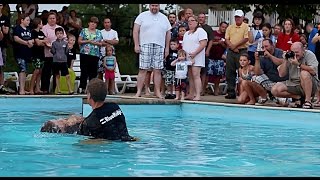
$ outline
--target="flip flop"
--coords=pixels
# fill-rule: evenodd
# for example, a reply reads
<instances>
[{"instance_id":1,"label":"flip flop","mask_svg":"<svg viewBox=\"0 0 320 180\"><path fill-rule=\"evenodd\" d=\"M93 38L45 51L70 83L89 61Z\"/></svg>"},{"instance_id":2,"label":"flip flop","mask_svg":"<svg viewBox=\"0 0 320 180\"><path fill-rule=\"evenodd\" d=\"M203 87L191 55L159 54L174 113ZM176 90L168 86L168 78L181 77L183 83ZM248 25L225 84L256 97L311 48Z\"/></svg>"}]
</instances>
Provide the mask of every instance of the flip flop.
<instances>
[{"instance_id":1,"label":"flip flop","mask_svg":"<svg viewBox=\"0 0 320 180\"><path fill-rule=\"evenodd\" d=\"M262 98L260 95L258 101L259 104L263 104L267 102L269 100L266 98Z\"/></svg>"},{"instance_id":2,"label":"flip flop","mask_svg":"<svg viewBox=\"0 0 320 180\"><path fill-rule=\"evenodd\" d=\"M309 101L305 101L305 102L302 106L303 109L313 109L313 106L311 102Z\"/></svg>"}]
</instances>

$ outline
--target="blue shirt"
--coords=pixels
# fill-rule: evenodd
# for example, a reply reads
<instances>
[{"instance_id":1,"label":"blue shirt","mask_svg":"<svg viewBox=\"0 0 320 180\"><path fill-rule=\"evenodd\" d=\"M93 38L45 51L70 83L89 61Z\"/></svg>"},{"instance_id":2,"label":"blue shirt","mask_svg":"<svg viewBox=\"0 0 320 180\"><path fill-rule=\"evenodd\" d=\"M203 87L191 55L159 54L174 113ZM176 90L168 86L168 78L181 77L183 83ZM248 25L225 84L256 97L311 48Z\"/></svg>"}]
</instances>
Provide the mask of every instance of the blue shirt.
<instances>
[{"instance_id":1,"label":"blue shirt","mask_svg":"<svg viewBox=\"0 0 320 180\"><path fill-rule=\"evenodd\" d=\"M280 77L279 75L278 68L277 70L278 65L274 64L271 59L270 59L266 57L261 57L260 60L260 64L262 71L263 69L264 74L266 74L271 81L275 82L279 82L284 81L288 79L288 74L284 77ZM283 51L281 49L275 48L273 56L274 56L278 58L282 58Z\"/></svg>"},{"instance_id":2,"label":"blue shirt","mask_svg":"<svg viewBox=\"0 0 320 180\"><path fill-rule=\"evenodd\" d=\"M313 29L310 33L308 39L308 50L313 51L311 52L315 53L316 45L312 43L312 39L316 34L318 31L318 29L317 28L313 28Z\"/></svg>"}]
</instances>

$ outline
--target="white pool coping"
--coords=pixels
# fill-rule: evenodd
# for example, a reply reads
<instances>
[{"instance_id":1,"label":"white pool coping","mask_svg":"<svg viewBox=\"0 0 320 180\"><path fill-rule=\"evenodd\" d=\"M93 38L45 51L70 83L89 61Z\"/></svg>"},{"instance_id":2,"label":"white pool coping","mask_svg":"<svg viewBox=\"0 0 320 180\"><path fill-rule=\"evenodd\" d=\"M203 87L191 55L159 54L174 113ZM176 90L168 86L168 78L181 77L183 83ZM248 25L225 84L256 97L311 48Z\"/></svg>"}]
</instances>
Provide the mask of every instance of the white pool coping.
<instances>
[{"instance_id":1,"label":"white pool coping","mask_svg":"<svg viewBox=\"0 0 320 180\"><path fill-rule=\"evenodd\" d=\"M305 112L320 113L320 109L307 109L299 108L279 107L274 107L262 105L251 105L239 104L225 103L217 102L201 101L197 101L181 100L181 103L194 104L215 105L219 106L234 107L245 108L262 109L277 110L292 111ZM82 94L77 94L75 95L0 95L0 98L68 98L72 97L77 98L86 98L86 95ZM108 95L107 97L113 98L132 99L137 99L137 100L141 99L146 100L155 100L159 101L159 99L158 98L146 97L141 97L137 98L133 96L115 95ZM162 100L165 101L173 101L171 100Z\"/></svg>"}]
</instances>

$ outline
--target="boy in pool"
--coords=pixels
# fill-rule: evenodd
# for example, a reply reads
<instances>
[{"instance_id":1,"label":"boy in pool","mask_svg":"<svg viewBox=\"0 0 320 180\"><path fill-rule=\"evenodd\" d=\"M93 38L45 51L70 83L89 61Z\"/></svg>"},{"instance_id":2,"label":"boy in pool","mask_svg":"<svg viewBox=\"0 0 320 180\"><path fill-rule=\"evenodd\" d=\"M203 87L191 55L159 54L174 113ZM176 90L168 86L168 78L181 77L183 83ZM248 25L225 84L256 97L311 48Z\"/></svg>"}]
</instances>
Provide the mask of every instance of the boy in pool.
<instances>
[{"instance_id":1,"label":"boy in pool","mask_svg":"<svg viewBox=\"0 0 320 180\"><path fill-rule=\"evenodd\" d=\"M104 102L107 94L106 86L104 82L100 79L94 77L89 83L87 87L87 100L89 104L93 110L88 117L83 119L72 116L68 119L47 122L41 129L42 132L55 132L51 130L56 126L64 128L60 131L55 131L57 132L74 133L74 129L69 126L76 127L77 134L82 135L111 140L132 141L136 141L136 138L129 135L126 125L125 117L121 109L117 104L113 103ZM69 128L72 131L68 131Z\"/></svg>"}]
</instances>

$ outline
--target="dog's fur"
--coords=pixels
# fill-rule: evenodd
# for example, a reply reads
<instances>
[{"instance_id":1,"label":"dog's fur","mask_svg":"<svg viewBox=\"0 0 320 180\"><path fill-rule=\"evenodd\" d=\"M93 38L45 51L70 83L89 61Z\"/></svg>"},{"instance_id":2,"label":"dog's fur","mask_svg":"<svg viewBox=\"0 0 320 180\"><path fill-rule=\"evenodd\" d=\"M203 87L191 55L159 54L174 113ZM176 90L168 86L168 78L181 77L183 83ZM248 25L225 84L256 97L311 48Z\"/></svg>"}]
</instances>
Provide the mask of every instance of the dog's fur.
<instances>
[{"instance_id":1,"label":"dog's fur","mask_svg":"<svg viewBox=\"0 0 320 180\"><path fill-rule=\"evenodd\" d=\"M50 120L44 123L40 130L41 132L60 133L65 133L72 134L76 133L79 129L80 122L81 123L84 119L84 117L72 115L67 118L60 119L54 120Z\"/></svg>"}]
</instances>

